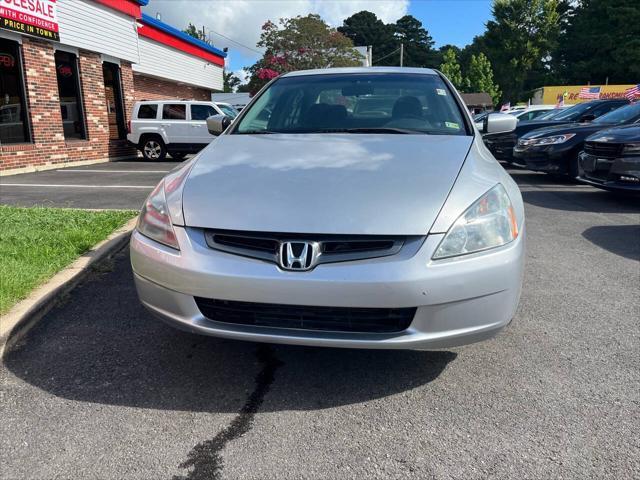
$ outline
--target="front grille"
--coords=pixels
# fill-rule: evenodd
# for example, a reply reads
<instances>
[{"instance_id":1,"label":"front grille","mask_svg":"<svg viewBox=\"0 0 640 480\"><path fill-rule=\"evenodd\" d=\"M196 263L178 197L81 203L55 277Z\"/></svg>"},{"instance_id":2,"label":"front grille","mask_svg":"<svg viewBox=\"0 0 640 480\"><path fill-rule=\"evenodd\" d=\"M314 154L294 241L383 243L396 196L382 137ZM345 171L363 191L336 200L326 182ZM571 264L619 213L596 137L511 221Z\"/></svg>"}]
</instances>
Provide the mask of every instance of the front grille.
<instances>
[{"instance_id":1,"label":"front grille","mask_svg":"<svg viewBox=\"0 0 640 480\"><path fill-rule=\"evenodd\" d=\"M620 156L623 148L623 144L616 144L600 142L585 142L584 151L589 154L599 157L606 158L615 158Z\"/></svg>"},{"instance_id":2,"label":"front grille","mask_svg":"<svg viewBox=\"0 0 640 480\"><path fill-rule=\"evenodd\" d=\"M260 259L278 264L279 251L281 243L289 241L305 241L319 244L319 254L316 264L359 260L393 255L399 252L405 243L411 240L418 240L422 237L391 236L349 235L288 234L284 233L267 233L219 230L208 230L204 232L207 244L210 248L233 254Z\"/></svg>"},{"instance_id":3,"label":"front grille","mask_svg":"<svg viewBox=\"0 0 640 480\"><path fill-rule=\"evenodd\" d=\"M242 302L195 297L196 303L202 314L210 320L237 325L269 327L318 331L374 333L389 333L400 332L407 329L411 323L416 312L416 308L398 308L394 309L329 307L289 305Z\"/></svg>"}]
</instances>

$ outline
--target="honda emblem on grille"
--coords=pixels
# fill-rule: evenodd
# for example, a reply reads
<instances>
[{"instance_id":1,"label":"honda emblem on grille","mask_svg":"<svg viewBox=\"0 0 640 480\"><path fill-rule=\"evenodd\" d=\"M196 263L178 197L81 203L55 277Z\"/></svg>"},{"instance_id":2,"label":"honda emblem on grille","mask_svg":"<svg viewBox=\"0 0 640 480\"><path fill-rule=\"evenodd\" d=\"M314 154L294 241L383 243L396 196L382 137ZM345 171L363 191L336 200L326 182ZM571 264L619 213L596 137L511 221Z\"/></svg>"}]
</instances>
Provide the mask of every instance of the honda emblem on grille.
<instances>
[{"instance_id":1,"label":"honda emblem on grille","mask_svg":"<svg viewBox=\"0 0 640 480\"><path fill-rule=\"evenodd\" d=\"M285 241L280 244L279 257L279 263L282 268L287 270L302 271L309 270L316 265L319 252L319 244L315 242L295 241Z\"/></svg>"}]
</instances>

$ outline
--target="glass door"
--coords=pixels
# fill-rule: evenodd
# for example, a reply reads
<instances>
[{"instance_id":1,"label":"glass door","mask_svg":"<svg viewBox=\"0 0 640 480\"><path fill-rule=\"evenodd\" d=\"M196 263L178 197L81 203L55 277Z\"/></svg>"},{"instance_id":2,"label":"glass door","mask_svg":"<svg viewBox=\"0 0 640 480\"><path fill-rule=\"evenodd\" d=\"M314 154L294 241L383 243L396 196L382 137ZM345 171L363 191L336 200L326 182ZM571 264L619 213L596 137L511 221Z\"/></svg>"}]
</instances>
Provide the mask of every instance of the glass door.
<instances>
[{"instance_id":1,"label":"glass door","mask_svg":"<svg viewBox=\"0 0 640 480\"><path fill-rule=\"evenodd\" d=\"M120 70L119 65L108 62L103 62L103 71L105 90L105 94L107 106L110 140L126 139L126 125Z\"/></svg>"}]
</instances>

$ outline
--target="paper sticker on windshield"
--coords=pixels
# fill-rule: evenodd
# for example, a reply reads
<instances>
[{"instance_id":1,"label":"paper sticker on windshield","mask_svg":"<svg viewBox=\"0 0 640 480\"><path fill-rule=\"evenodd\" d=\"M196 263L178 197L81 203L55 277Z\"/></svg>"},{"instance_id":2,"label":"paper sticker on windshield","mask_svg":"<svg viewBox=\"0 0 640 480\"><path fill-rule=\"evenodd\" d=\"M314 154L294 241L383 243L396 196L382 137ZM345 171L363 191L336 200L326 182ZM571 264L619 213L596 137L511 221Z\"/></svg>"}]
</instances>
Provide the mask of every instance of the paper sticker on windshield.
<instances>
[{"instance_id":1,"label":"paper sticker on windshield","mask_svg":"<svg viewBox=\"0 0 640 480\"><path fill-rule=\"evenodd\" d=\"M443 89L437 88L436 91L437 94L442 96L446 96L446 91Z\"/></svg>"},{"instance_id":2,"label":"paper sticker on windshield","mask_svg":"<svg viewBox=\"0 0 640 480\"><path fill-rule=\"evenodd\" d=\"M450 122L445 122L446 127L449 128L456 129L460 129L460 127L458 123Z\"/></svg>"}]
</instances>

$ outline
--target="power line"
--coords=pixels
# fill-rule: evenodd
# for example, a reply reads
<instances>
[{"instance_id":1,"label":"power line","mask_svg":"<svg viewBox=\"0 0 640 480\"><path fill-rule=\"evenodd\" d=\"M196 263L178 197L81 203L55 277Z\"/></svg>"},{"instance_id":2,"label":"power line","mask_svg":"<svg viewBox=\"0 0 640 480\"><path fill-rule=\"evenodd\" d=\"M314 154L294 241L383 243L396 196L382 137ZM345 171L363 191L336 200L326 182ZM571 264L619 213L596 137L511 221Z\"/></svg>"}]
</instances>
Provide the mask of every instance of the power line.
<instances>
[{"instance_id":1,"label":"power line","mask_svg":"<svg viewBox=\"0 0 640 480\"><path fill-rule=\"evenodd\" d=\"M400 48L397 49L384 56L380 58L375 61L372 61L372 65L377 63L386 58L400 51Z\"/></svg>"},{"instance_id":2,"label":"power line","mask_svg":"<svg viewBox=\"0 0 640 480\"><path fill-rule=\"evenodd\" d=\"M258 50L254 48L248 46L229 37L213 30L208 28L209 34L213 33L217 35L246 49L258 54L262 55L264 52Z\"/></svg>"}]
</instances>

